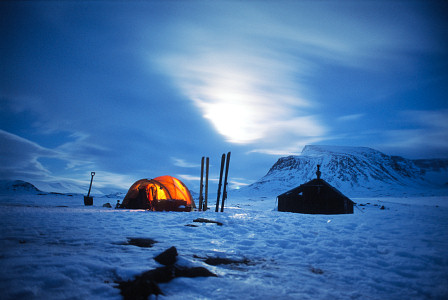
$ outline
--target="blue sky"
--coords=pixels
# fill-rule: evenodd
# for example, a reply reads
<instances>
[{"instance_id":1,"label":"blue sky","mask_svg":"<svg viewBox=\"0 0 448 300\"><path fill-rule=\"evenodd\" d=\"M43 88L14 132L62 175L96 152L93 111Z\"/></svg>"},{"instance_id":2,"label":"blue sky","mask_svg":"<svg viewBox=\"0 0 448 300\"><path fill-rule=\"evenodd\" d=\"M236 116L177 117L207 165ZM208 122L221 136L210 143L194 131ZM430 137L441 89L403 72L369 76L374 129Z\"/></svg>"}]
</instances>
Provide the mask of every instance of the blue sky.
<instances>
[{"instance_id":1,"label":"blue sky","mask_svg":"<svg viewBox=\"0 0 448 300\"><path fill-rule=\"evenodd\" d=\"M0 2L1 25L0 112L0 177L27 180L31 182L67 182L80 185L88 184L90 171L97 171L96 185L105 189L126 188L136 180L170 174L182 180L194 191L199 183L201 156L209 156L211 160L211 180L215 184L222 152L232 151L230 174L231 188L251 183L264 175L280 156L299 154L306 144L323 144L372 147L389 154L413 158L448 157L448 38L447 3L433 1L129 1L72 1Z\"/></svg>"}]
</instances>

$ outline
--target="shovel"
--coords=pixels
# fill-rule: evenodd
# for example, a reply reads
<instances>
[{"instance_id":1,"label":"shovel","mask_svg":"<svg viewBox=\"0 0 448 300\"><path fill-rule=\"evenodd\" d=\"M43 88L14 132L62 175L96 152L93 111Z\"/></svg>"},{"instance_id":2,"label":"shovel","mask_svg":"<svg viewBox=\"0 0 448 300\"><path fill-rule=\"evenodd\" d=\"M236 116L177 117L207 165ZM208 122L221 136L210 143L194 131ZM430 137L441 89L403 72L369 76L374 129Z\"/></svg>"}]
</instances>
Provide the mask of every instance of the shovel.
<instances>
[{"instance_id":1,"label":"shovel","mask_svg":"<svg viewBox=\"0 0 448 300\"><path fill-rule=\"evenodd\" d=\"M94 174L95 176L95 172L91 172L91 179L89 189L87 196L84 196L84 202L85 206L89 206L93 205L93 197L90 197L90 193L92 185Z\"/></svg>"}]
</instances>

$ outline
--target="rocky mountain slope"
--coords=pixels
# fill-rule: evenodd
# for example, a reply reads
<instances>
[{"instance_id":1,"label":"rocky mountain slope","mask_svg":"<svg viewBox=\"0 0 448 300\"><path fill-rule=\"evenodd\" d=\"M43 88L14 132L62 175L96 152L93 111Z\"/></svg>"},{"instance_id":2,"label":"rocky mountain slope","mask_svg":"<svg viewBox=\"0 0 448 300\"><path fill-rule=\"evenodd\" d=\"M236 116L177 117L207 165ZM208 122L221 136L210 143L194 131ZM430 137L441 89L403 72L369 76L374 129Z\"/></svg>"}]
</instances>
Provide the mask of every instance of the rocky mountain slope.
<instances>
[{"instance_id":1,"label":"rocky mountain slope","mask_svg":"<svg viewBox=\"0 0 448 300\"><path fill-rule=\"evenodd\" d=\"M0 193L35 193L42 192L32 184L21 180L0 180Z\"/></svg>"},{"instance_id":2,"label":"rocky mountain slope","mask_svg":"<svg viewBox=\"0 0 448 300\"><path fill-rule=\"evenodd\" d=\"M255 183L243 189L240 193L244 193L272 195L277 195L308 181L316 177L317 165L321 165L322 178L348 196L355 197L387 196L438 195L448 195L448 160L412 160L397 156L390 156L376 150L365 147L351 147L310 145L304 147L300 156L291 156L280 158L271 168L267 174Z\"/></svg>"}]
</instances>

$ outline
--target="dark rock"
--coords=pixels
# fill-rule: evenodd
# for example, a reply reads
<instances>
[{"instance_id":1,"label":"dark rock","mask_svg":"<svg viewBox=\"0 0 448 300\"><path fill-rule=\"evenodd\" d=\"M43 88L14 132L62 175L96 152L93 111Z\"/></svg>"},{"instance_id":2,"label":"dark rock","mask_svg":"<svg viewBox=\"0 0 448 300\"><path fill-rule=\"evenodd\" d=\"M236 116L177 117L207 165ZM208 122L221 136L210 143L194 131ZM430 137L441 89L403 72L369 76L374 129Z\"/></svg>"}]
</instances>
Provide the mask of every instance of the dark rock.
<instances>
[{"instance_id":1,"label":"dark rock","mask_svg":"<svg viewBox=\"0 0 448 300\"><path fill-rule=\"evenodd\" d=\"M198 225L191 224L187 224L184 226L191 227L198 227Z\"/></svg>"},{"instance_id":2,"label":"dark rock","mask_svg":"<svg viewBox=\"0 0 448 300\"><path fill-rule=\"evenodd\" d=\"M103 204L103 207L112 208L111 204L110 203L107 203Z\"/></svg>"},{"instance_id":3,"label":"dark rock","mask_svg":"<svg viewBox=\"0 0 448 300\"><path fill-rule=\"evenodd\" d=\"M165 266L150 270L143 273L139 276L141 277L148 281L150 280L159 283L166 283L170 281L175 278L176 271L175 270L175 266L171 265L169 266Z\"/></svg>"},{"instance_id":4,"label":"dark rock","mask_svg":"<svg viewBox=\"0 0 448 300\"><path fill-rule=\"evenodd\" d=\"M171 265L172 265L176 262L178 253L177 254L177 249L173 246L156 256L154 259L159 263L166 266Z\"/></svg>"},{"instance_id":5,"label":"dark rock","mask_svg":"<svg viewBox=\"0 0 448 300\"><path fill-rule=\"evenodd\" d=\"M134 280L124 281L118 281L118 287L121 291L121 294L125 300L136 299L147 299L151 295L155 295L157 296L163 293L157 283L166 283L177 277L217 277L217 275L202 267L196 267L190 268L171 265L170 266L166 266L147 271L138 276Z\"/></svg>"},{"instance_id":6,"label":"dark rock","mask_svg":"<svg viewBox=\"0 0 448 300\"><path fill-rule=\"evenodd\" d=\"M146 299L151 295L157 295L163 294L160 288L156 282L152 280L149 280L143 277L137 277L134 281L129 281L119 282L118 288L122 291L120 293L125 300Z\"/></svg>"},{"instance_id":7,"label":"dark rock","mask_svg":"<svg viewBox=\"0 0 448 300\"><path fill-rule=\"evenodd\" d=\"M128 241L127 245L132 245L145 248L151 248L157 241L154 240L149 238L128 238Z\"/></svg>"},{"instance_id":8,"label":"dark rock","mask_svg":"<svg viewBox=\"0 0 448 300\"><path fill-rule=\"evenodd\" d=\"M216 266L217 265L239 264L244 264L248 265L250 262L249 260L245 258L240 260L238 260L226 258L213 257L209 257L205 259L204 262L210 265Z\"/></svg>"},{"instance_id":9,"label":"dark rock","mask_svg":"<svg viewBox=\"0 0 448 300\"><path fill-rule=\"evenodd\" d=\"M386 208L383 206L381 206L380 209L383 210Z\"/></svg>"},{"instance_id":10,"label":"dark rock","mask_svg":"<svg viewBox=\"0 0 448 300\"><path fill-rule=\"evenodd\" d=\"M187 277L191 278L196 277L216 277L218 276L207 269L203 267L192 267L192 268L176 266L175 271L176 278L177 277Z\"/></svg>"},{"instance_id":11,"label":"dark rock","mask_svg":"<svg viewBox=\"0 0 448 300\"><path fill-rule=\"evenodd\" d=\"M324 272L323 270L318 268L310 267L310 270L312 273L320 275L324 273Z\"/></svg>"},{"instance_id":12,"label":"dark rock","mask_svg":"<svg viewBox=\"0 0 448 300\"><path fill-rule=\"evenodd\" d=\"M220 226L224 225L223 224L223 223L216 221L211 220L203 218L198 218L194 220L193 221L193 222L208 223L214 223Z\"/></svg>"}]
</instances>

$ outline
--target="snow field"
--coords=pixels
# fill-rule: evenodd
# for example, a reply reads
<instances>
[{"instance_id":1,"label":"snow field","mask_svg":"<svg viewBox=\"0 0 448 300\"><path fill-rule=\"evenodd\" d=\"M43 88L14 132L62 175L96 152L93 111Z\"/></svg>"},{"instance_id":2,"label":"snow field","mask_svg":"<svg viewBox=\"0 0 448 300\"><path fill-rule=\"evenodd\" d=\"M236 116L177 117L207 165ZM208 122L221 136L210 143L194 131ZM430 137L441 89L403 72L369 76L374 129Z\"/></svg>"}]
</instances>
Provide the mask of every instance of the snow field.
<instances>
[{"instance_id":1,"label":"snow field","mask_svg":"<svg viewBox=\"0 0 448 300\"><path fill-rule=\"evenodd\" d=\"M152 258L173 245L178 249L180 265L203 266L220 276L216 278L178 278L160 286L165 295L158 299L422 299L446 299L448 295L448 212L446 198L430 199L353 199L359 203L370 203L355 209L354 215L309 215L278 212L274 210L276 200L266 199L231 198L224 214L212 211L184 213L170 212L154 212L108 209L100 206L108 200L113 206L117 200L94 198L95 207L82 206L82 196L46 195L0 195L0 223L2 230L0 237L0 287L3 299L122 299L113 281L130 279L141 272L160 266ZM249 264L209 266L194 255L204 258L208 256L250 260ZM142 248L126 244L128 237L152 238L158 242L151 248ZM192 222L198 216L222 222L224 226ZM184 226L192 223L198 227ZM381 211L381 204L387 208Z\"/></svg>"}]
</instances>

